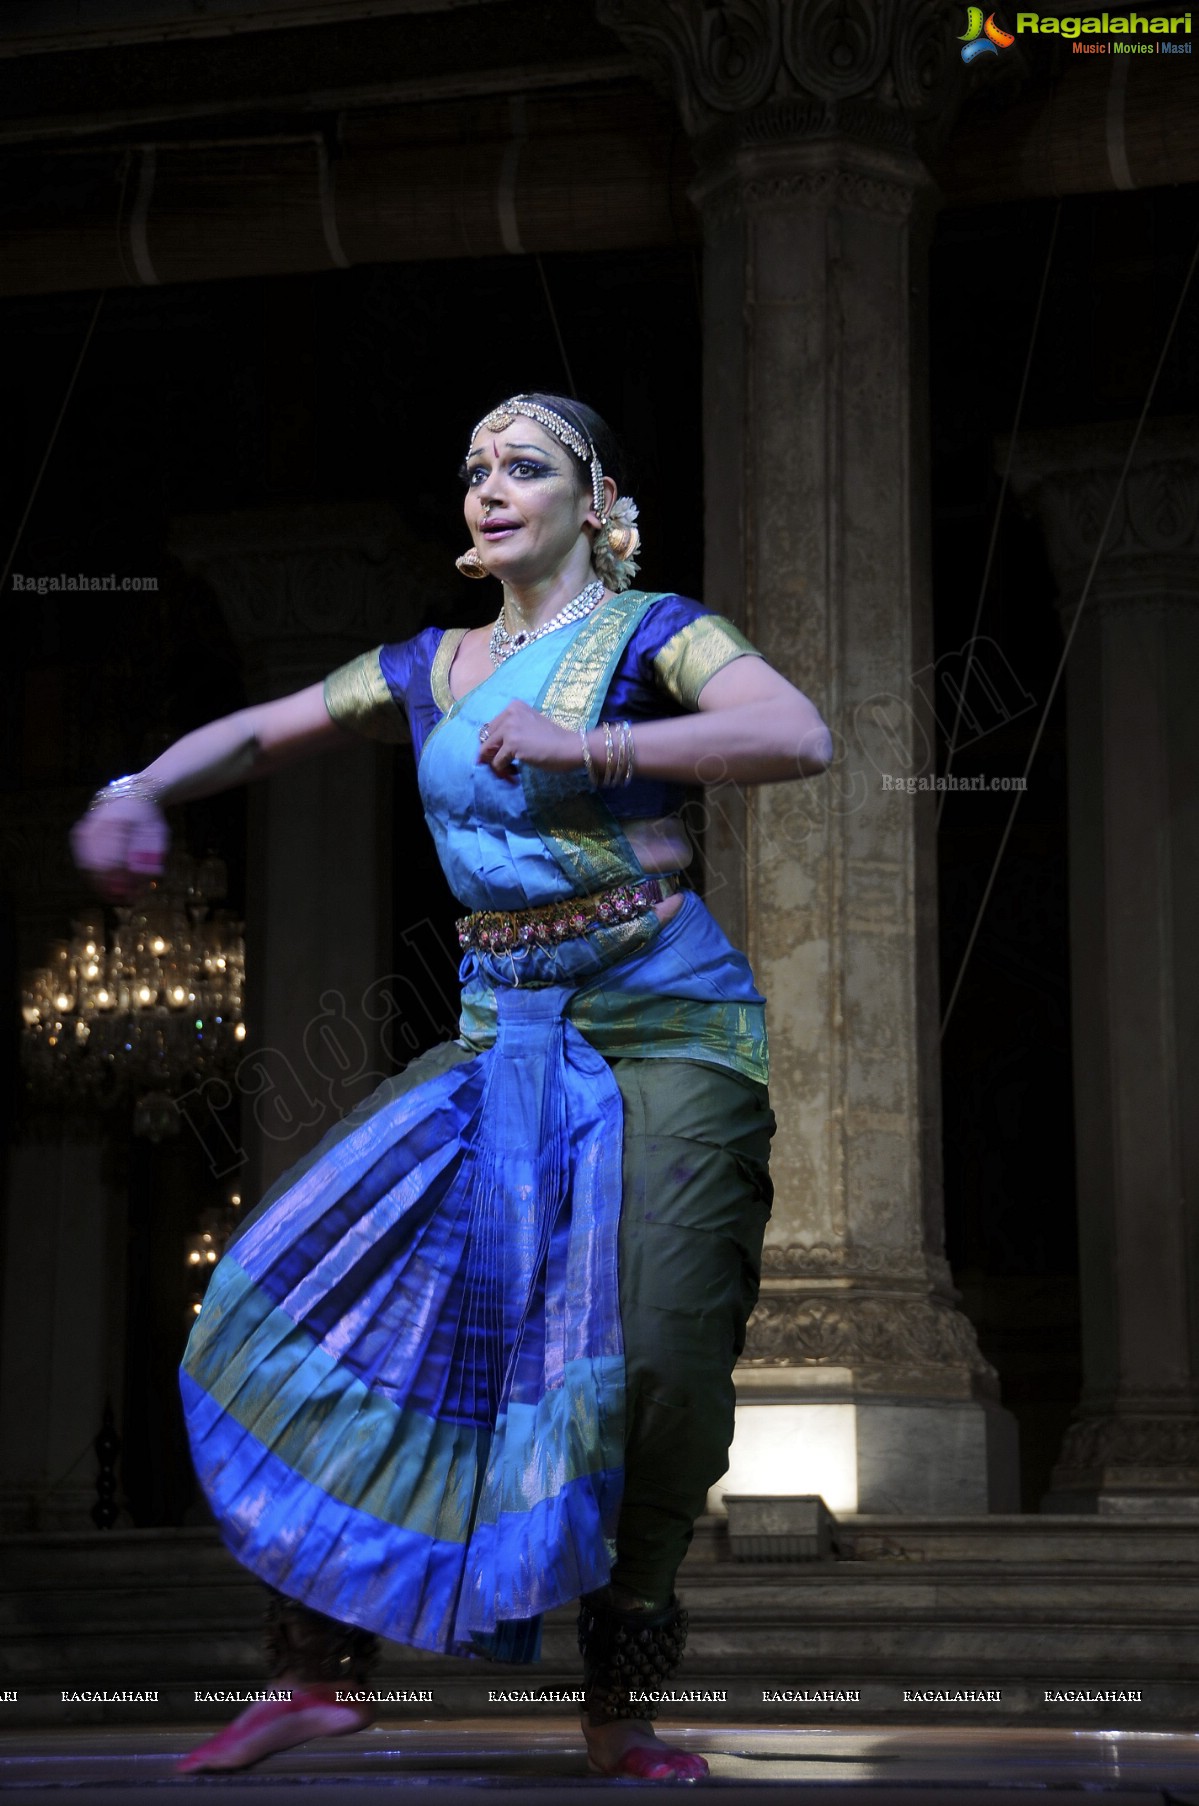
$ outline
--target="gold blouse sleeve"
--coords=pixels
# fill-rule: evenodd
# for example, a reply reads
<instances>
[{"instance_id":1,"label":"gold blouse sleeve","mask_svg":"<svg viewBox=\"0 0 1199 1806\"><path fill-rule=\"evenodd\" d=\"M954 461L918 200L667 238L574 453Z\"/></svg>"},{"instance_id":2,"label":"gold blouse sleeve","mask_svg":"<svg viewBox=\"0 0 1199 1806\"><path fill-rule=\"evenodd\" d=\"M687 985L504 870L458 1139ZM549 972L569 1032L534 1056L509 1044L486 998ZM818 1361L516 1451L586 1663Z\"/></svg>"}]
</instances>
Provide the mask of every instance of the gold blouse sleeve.
<instances>
[{"instance_id":1,"label":"gold blouse sleeve","mask_svg":"<svg viewBox=\"0 0 1199 1806\"><path fill-rule=\"evenodd\" d=\"M703 615L687 624L668 639L653 658L652 665L656 679L675 702L690 710L697 709L699 695L707 681L728 663L743 655L763 656L731 621L721 615Z\"/></svg>"},{"instance_id":2,"label":"gold blouse sleeve","mask_svg":"<svg viewBox=\"0 0 1199 1806\"><path fill-rule=\"evenodd\" d=\"M329 716L336 722L367 737L393 743L403 743L411 738L404 710L392 696L380 665L381 645L340 667L325 678L324 699Z\"/></svg>"}]
</instances>

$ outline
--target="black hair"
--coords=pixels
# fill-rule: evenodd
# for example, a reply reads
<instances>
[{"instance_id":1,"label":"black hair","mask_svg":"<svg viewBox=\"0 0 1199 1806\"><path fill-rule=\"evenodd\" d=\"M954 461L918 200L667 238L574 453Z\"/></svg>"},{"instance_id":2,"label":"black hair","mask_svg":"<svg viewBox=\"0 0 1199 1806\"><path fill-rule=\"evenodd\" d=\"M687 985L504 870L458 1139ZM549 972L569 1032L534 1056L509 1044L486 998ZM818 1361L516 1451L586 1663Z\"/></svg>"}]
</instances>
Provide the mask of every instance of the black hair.
<instances>
[{"instance_id":1,"label":"black hair","mask_svg":"<svg viewBox=\"0 0 1199 1806\"><path fill-rule=\"evenodd\" d=\"M597 412L582 402L556 395L537 392L528 394L527 399L560 414L594 446L605 475L613 478L619 495L628 493L630 486L627 462L623 449L614 432ZM590 466L577 459L586 488L590 488Z\"/></svg>"},{"instance_id":2,"label":"black hair","mask_svg":"<svg viewBox=\"0 0 1199 1806\"><path fill-rule=\"evenodd\" d=\"M546 392L528 392L523 398L560 415L594 446L605 476L610 476L616 484L618 494L628 494L630 490L630 476L627 458L615 434L600 415L584 403ZM570 452L582 489L590 493L590 464ZM465 463L460 473L466 481Z\"/></svg>"}]
</instances>

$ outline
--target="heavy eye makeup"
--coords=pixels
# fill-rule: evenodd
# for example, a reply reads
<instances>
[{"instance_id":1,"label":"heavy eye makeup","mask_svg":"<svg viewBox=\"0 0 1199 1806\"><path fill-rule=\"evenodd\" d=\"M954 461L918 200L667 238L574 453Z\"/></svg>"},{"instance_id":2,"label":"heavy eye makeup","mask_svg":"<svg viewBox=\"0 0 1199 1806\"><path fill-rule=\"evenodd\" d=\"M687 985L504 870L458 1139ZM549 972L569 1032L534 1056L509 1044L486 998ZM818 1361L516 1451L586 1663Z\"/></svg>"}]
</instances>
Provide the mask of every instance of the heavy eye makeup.
<instances>
[{"instance_id":1,"label":"heavy eye makeup","mask_svg":"<svg viewBox=\"0 0 1199 1806\"><path fill-rule=\"evenodd\" d=\"M509 472L520 480L535 480L557 474L553 466L523 456L512 461L508 466ZM464 463L459 472L460 478L467 488L477 487L480 481L485 479L490 467L484 463Z\"/></svg>"}]
</instances>

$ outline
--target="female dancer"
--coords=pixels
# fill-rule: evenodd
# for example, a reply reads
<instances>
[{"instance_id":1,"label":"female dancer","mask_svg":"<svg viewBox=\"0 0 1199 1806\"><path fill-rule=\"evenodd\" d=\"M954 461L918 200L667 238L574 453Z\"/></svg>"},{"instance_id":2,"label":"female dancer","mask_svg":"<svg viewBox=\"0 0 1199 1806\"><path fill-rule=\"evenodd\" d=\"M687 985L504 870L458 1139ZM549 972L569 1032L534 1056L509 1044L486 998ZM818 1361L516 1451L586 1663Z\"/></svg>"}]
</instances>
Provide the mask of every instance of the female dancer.
<instances>
[{"instance_id":1,"label":"female dancer","mask_svg":"<svg viewBox=\"0 0 1199 1806\"><path fill-rule=\"evenodd\" d=\"M642 1693L674 1672L687 1629L673 1583L709 1488L726 1469L733 1424L732 1372L755 1300L769 1199L765 1016L747 964L679 876L691 854L677 814L685 784L808 777L827 767L831 739L816 709L726 621L677 596L629 590L639 539L612 435L592 410L552 395L517 395L487 414L472 434L464 469L471 546L458 568L502 581L503 604L492 628L427 632L366 654L311 688L191 732L145 770L102 791L73 834L77 858L112 894L161 862L167 839L160 806L268 773L296 756L332 750L355 732L414 743L423 805L451 888L464 905L461 1033L388 1081L267 1194L217 1266L180 1375L195 1465L229 1549L270 1586L273 1667L292 1699L260 1702L185 1760L185 1768L236 1768L311 1736L355 1729L370 1718L344 1684L365 1679L380 1635L428 1650L533 1660L543 1612L579 1597L589 1759L596 1772L689 1780L707 1772L703 1759L658 1742Z\"/></svg>"}]
</instances>

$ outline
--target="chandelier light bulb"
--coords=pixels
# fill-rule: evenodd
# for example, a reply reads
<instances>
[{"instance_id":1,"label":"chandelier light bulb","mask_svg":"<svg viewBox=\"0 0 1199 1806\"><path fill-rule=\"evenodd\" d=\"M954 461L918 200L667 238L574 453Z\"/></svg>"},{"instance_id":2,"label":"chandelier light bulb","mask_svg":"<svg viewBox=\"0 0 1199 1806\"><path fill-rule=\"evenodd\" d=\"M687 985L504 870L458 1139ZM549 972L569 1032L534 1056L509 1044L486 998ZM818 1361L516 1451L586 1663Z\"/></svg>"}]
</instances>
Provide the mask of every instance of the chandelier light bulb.
<instances>
[{"instance_id":1,"label":"chandelier light bulb","mask_svg":"<svg viewBox=\"0 0 1199 1806\"><path fill-rule=\"evenodd\" d=\"M31 1094L41 1103L70 1108L133 1103L134 1132L157 1141L180 1130L182 1118L173 1100L202 1079L231 1072L243 1050L242 994L245 958L242 924L223 908L213 916L197 885L195 861L175 860L165 882L152 882L134 901L114 908L115 926L107 933L103 918L82 917L72 922L72 939L52 942L45 966L23 976L21 999L21 1057ZM204 873L208 896L224 895L224 867L210 858Z\"/></svg>"}]
</instances>

